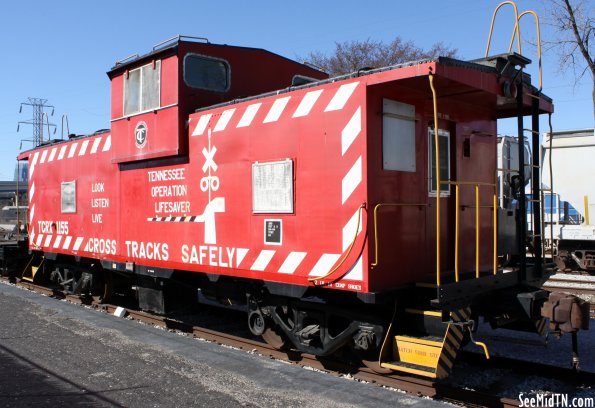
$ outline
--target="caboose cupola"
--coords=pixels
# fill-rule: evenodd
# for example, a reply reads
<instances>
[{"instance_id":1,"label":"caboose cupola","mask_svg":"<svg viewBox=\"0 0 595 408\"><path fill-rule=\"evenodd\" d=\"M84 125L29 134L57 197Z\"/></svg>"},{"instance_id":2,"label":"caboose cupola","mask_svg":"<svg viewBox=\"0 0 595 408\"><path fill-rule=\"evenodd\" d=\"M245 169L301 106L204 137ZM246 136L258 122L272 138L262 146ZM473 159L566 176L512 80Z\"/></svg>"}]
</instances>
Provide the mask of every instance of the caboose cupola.
<instances>
[{"instance_id":1,"label":"caboose cupola","mask_svg":"<svg viewBox=\"0 0 595 408\"><path fill-rule=\"evenodd\" d=\"M259 49L213 44L202 38L177 36L155 46L151 52L143 56L135 55L117 62L108 73L111 83L111 117L113 142L116 147L112 162L122 163L187 155L188 149L186 118L197 109L241 98L289 87L296 76L323 79L328 75L265 50Z\"/></svg>"}]
</instances>

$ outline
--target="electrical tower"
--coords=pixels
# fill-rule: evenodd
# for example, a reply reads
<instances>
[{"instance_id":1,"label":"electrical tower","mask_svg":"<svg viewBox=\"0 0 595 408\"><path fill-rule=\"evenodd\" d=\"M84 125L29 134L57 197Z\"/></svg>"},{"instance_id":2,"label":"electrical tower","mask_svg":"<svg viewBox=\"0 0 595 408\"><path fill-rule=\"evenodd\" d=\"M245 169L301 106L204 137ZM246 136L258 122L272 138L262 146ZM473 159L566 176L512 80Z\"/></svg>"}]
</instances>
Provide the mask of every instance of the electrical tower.
<instances>
[{"instance_id":1,"label":"electrical tower","mask_svg":"<svg viewBox=\"0 0 595 408\"><path fill-rule=\"evenodd\" d=\"M54 127L54 132L55 134L56 125L49 122L49 117L45 109L51 108L52 110L50 115L53 116L54 112L54 106L47 104L47 99L29 97L27 102L21 103L19 113L22 113L23 105L31 106L33 110L33 116L31 120L27 121L18 121L17 133L19 130L21 124L33 125L33 139L25 139L22 141L32 141L35 147L40 145L43 143L44 133L44 126L47 126L47 135L49 139L50 128Z\"/></svg>"}]
</instances>

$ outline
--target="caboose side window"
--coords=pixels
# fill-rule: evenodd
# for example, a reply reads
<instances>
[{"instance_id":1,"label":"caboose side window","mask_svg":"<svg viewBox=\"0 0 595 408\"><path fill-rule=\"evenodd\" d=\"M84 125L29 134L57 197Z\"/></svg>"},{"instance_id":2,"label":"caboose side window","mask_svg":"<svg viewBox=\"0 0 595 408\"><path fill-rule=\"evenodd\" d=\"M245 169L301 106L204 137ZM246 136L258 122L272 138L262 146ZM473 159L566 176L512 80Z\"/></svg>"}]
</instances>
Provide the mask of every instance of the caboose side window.
<instances>
[{"instance_id":1,"label":"caboose side window","mask_svg":"<svg viewBox=\"0 0 595 408\"><path fill-rule=\"evenodd\" d=\"M160 85L161 61L154 62L130 71L124 77L124 116L127 116L155 109L160 107Z\"/></svg>"},{"instance_id":2,"label":"caboose side window","mask_svg":"<svg viewBox=\"0 0 595 408\"><path fill-rule=\"evenodd\" d=\"M438 131L439 152L440 164L440 177L441 181L446 181L450 179L450 132L440 129ZM428 131L428 142L430 147L429 158L429 189L430 195L436 195L437 190L435 173L436 171L436 165L435 160L436 156L435 139L435 135L434 130L430 128ZM441 182L440 191L440 196L450 196L450 185L442 184Z\"/></svg>"},{"instance_id":3,"label":"caboose side window","mask_svg":"<svg viewBox=\"0 0 595 408\"><path fill-rule=\"evenodd\" d=\"M383 160L383 169L408 172L416 172L415 126L415 106L383 98L382 148Z\"/></svg>"},{"instance_id":4,"label":"caboose side window","mask_svg":"<svg viewBox=\"0 0 595 408\"><path fill-rule=\"evenodd\" d=\"M196 54L187 54L184 58L184 81L189 87L219 92L226 92L229 88L229 64L223 60Z\"/></svg>"},{"instance_id":5,"label":"caboose side window","mask_svg":"<svg viewBox=\"0 0 595 408\"><path fill-rule=\"evenodd\" d=\"M61 182L61 213L76 213L76 181L72 181L68 182Z\"/></svg>"}]
</instances>

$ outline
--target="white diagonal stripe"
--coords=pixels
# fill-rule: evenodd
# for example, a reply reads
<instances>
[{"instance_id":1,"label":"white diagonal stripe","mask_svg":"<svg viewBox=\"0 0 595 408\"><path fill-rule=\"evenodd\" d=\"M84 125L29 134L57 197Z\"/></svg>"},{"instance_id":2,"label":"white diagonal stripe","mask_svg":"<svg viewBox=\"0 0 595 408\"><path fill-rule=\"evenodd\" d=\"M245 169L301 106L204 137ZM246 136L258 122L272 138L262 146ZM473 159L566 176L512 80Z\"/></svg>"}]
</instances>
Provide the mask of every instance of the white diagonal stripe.
<instances>
[{"instance_id":1,"label":"white diagonal stripe","mask_svg":"<svg viewBox=\"0 0 595 408\"><path fill-rule=\"evenodd\" d=\"M74 251L78 251L84 239L83 237L78 237L75 242L73 248Z\"/></svg>"},{"instance_id":2,"label":"white diagonal stripe","mask_svg":"<svg viewBox=\"0 0 595 408\"><path fill-rule=\"evenodd\" d=\"M35 243L36 246L41 247L41 243L43 238L43 234L39 234L37 237L37 239Z\"/></svg>"},{"instance_id":3,"label":"white diagonal stripe","mask_svg":"<svg viewBox=\"0 0 595 408\"><path fill-rule=\"evenodd\" d=\"M51 243L52 235L47 235L43 246L45 247L49 247L50 243Z\"/></svg>"},{"instance_id":4,"label":"white diagonal stripe","mask_svg":"<svg viewBox=\"0 0 595 408\"><path fill-rule=\"evenodd\" d=\"M64 158L66 151L67 147L69 146L65 145L60 149L60 152L58 156L57 160L62 160Z\"/></svg>"},{"instance_id":5,"label":"white diagonal stripe","mask_svg":"<svg viewBox=\"0 0 595 408\"><path fill-rule=\"evenodd\" d=\"M34 215L35 211L35 206L34 204L31 208L30 212L29 213L29 224L33 224Z\"/></svg>"},{"instance_id":6,"label":"white diagonal stripe","mask_svg":"<svg viewBox=\"0 0 595 408\"><path fill-rule=\"evenodd\" d=\"M55 240L53 246L53 248L58 248L61 242L62 236L63 235L58 235Z\"/></svg>"},{"instance_id":7,"label":"white diagonal stripe","mask_svg":"<svg viewBox=\"0 0 595 408\"><path fill-rule=\"evenodd\" d=\"M29 192L29 201L33 201L33 199L35 192L35 183L33 182Z\"/></svg>"},{"instance_id":8,"label":"white diagonal stripe","mask_svg":"<svg viewBox=\"0 0 595 408\"><path fill-rule=\"evenodd\" d=\"M324 111L326 112L338 110L342 109L345 105L353 93L359 82L352 82L354 83L345 84L340 87L331 100L327 106Z\"/></svg>"},{"instance_id":9,"label":"white diagonal stripe","mask_svg":"<svg viewBox=\"0 0 595 408\"><path fill-rule=\"evenodd\" d=\"M358 107L355 113L349 121L343 130L341 136L342 155L344 155L361 131L362 126L361 123L361 107Z\"/></svg>"},{"instance_id":10,"label":"white diagonal stripe","mask_svg":"<svg viewBox=\"0 0 595 408\"><path fill-rule=\"evenodd\" d=\"M108 135L105 141L104 145L102 149L103 152L108 151L110 150L111 146L111 135L112 134Z\"/></svg>"},{"instance_id":11,"label":"white diagonal stripe","mask_svg":"<svg viewBox=\"0 0 595 408\"><path fill-rule=\"evenodd\" d=\"M353 267L351 269L342 279L347 280L356 280L360 281L363 280L363 260L362 256L360 256Z\"/></svg>"},{"instance_id":12,"label":"white diagonal stripe","mask_svg":"<svg viewBox=\"0 0 595 408\"><path fill-rule=\"evenodd\" d=\"M214 129L213 128L213 132L223 131L226 127L231 119L236 109L232 107L232 109L225 110L221 115Z\"/></svg>"},{"instance_id":13,"label":"white diagonal stripe","mask_svg":"<svg viewBox=\"0 0 595 408\"><path fill-rule=\"evenodd\" d=\"M78 155L81 156L85 155L87 147L88 147L89 141L90 140L85 140L81 145L81 147Z\"/></svg>"},{"instance_id":14,"label":"white diagonal stripe","mask_svg":"<svg viewBox=\"0 0 595 408\"><path fill-rule=\"evenodd\" d=\"M355 214L354 214L343 228L342 233L342 249L344 253L350 245L354 239L355 235L361 233L362 229L361 211L358 209ZM359 227L358 224L358 217L359 219ZM357 227L357 232L355 231Z\"/></svg>"},{"instance_id":15,"label":"white diagonal stripe","mask_svg":"<svg viewBox=\"0 0 595 408\"><path fill-rule=\"evenodd\" d=\"M360 156L352 167L342 180L342 203L343 205L346 201L361 182L362 180L362 157Z\"/></svg>"},{"instance_id":16,"label":"white diagonal stripe","mask_svg":"<svg viewBox=\"0 0 595 408\"><path fill-rule=\"evenodd\" d=\"M192 136L199 136L203 134L212 116L212 114L205 114L200 117L194 130L192 134Z\"/></svg>"},{"instance_id":17,"label":"white diagonal stripe","mask_svg":"<svg viewBox=\"0 0 595 408\"><path fill-rule=\"evenodd\" d=\"M303 97L303 98L295 112L292 117L294 118L299 117L307 116L310 112L316 102L323 91L324 90L321 89L309 92Z\"/></svg>"},{"instance_id":18,"label":"white diagonal stripe","mask_svg":"<svg viewBox=\"0 0 595 408\"><path fill-rule=\"evenodd\" d=\"M239 267L244 258L248 252L249 250L245 248L237 248L236 253L236 267Z\"/></svg>"},{"instance_id":19,"label":"white diagonal stripe","mask_svg":"<svg viewBox=\"0 0 595 408\"><path fill-rule=\"evenodd\" d=\"M322 276L328 274L335 263L339 258L341 254L323 254L317 262L311 271L310 270L309 276Z\"/></svg>"},{"instance_id":20,"label":"white diagonal stripe","mask_svg":"<svg viewBox=\"0 0 595 408\"><path fill-rule=\"evenodd\" d=\"M69 249L69 248L72 238L71 236L66 236L66 238L64 242L63 249L65 250Z\"/></svg>"},{"instance_id":21,"label":"white diagonal stripe","mask_svg":"<svg viewBox=\"0 0 595 408\"><path fill-rule=\"evenodd\" d=\"M78 147L78 142L74 142L76 143L73 143L70 149L68 154L68 158L70 158L74 157L76 151L77 145Z\"/></svg>"},{"instance_id":22,"label":"white diagonal stripe","mask_svg":"<svg viewBox=\"0 0 595 408\"><path fill-rule=\"evenodd\" d=\"M51 150L48 160L48 162L50 162L54 160L57 150L57 147L55 147Z\"/></svg>"},{"instance_id":23,"label":"white diagonal stripe","mask_svg":"<svg viewBox=\"0 0 595 408\"><path fill-rule=\"evenodd\" d=\"M280 98L275 100L263 122L264 123L268 123L277 121L280 117L284 110L291 97L287 95L286 97Z\"/></svg>"},{"instance_id":24,"label":"white diagonal stripe","mask_svg":"<svg viewBox=\"0 0 595 408\"><path fill-rule=\"evenodd\" d=\"M45 162L47 156L48 150L46 149L42 151L41 159L40 160L40 164L46 163Z\"/></svg>"},{"instance_id":25,"label":"white diagonal stripe","mask_svg":"<svg viewBox=\"0 0 595 408\"><path fill-rule=\"evenodd\" d=\"M262 104L263 103L256 103L248 106L245 111L237 126L237 128L249 126L252 122L255 116L260 108Z\"/></svg>"},{"instance_id":26,"label":"white diagonal stripe","mask_svg":"<svg viewBox=\"0 0 595 408\"><path fill-rule=\"evenodd\" d=\"M281 266L278 272L281 273L293 274L299 266L307 254L306 252L291 252L287 257Z\"/></svg>"},{"instance_id":27,"label":"white diagonal stripe","mask_svg":"<svg viewBox=\"0 0 595 408\"><path fill-rule=\"evenodd\" d=\"M40 152L36 152L33 157L30 167L29 172L29 177L31 177L33 175L34 169L38 159L39 153Z\"/></svg>"},{"instance_id":28,"label":"white diagonal stripe","mask_svg":"<svg viewBox=\"0 0 595 408\"><path fill-rule=\"evenodd\" d=\"M99 137L94 140L90 153L93 154L95 154L97 151L99 147L99 145L102 139L103 138Z\"/></svg>"},{"instance_id":29,"label":"white diagonal stripe","mask_svg":"<svg viewBox=\"0 0 595 408\"><path fill-rule=\"evenodd\" d=\"M272 258L276 252L275 250L262 250L256 260L253 264L250 269L253 270L260 271L264 271L268 265Z\"/></svg>"}]
</instances>

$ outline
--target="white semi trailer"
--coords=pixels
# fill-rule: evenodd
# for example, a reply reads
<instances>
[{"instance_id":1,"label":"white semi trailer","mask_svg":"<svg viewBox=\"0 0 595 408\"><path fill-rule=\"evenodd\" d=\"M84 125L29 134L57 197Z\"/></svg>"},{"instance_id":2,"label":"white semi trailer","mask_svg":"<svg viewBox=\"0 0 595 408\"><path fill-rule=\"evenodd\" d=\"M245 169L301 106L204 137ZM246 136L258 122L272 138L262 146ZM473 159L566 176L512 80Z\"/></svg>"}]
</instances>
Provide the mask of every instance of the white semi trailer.
<instances>
[{"instance_id":1,"label":"white semi trailer","mask_svg":"<svg viewBox=\"0 0 595 408\"><path fill-rule=\"evenodd\" d=\"M553 244L554 258L561 270L579 268L595 273L595 212L595 133L593 128L584 130L562 131L544 134L542 145L542 184L553 188L551 211L550 218L546 214L545 239ZM550 169L553 176L553 182L550 181Z\"/></svg>"}]
</instances>

